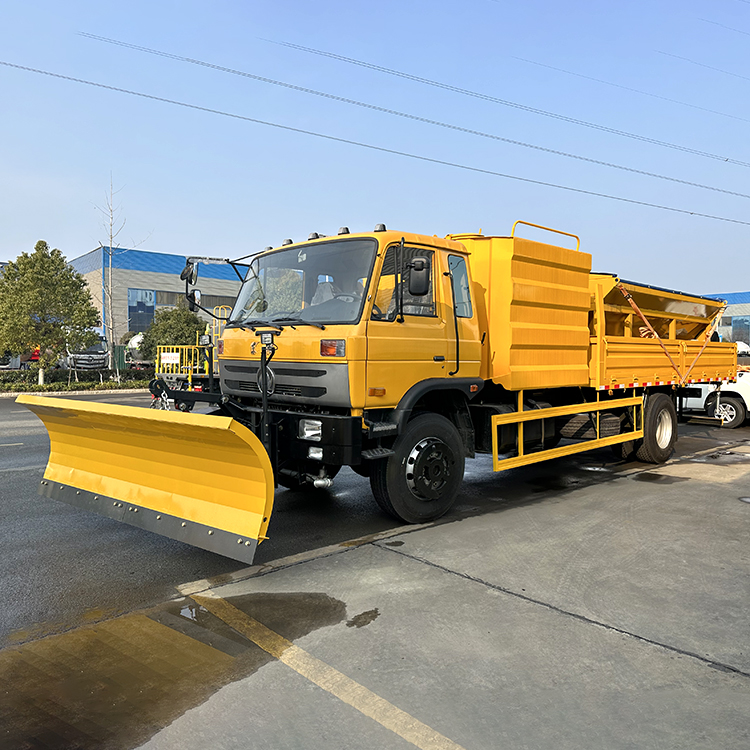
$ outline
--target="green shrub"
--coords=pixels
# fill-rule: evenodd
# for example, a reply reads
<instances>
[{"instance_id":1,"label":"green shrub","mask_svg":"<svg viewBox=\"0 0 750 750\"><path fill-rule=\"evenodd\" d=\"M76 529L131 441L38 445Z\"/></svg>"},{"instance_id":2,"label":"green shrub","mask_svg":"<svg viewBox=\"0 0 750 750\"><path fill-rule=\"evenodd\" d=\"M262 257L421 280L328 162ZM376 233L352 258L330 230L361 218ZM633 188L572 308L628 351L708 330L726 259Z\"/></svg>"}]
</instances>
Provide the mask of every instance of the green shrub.
<instances>
[{"instance_id":1,"label":"green shrub","mask_svg":"<svg viewBox=\"0 0 750 750\"><path fill-rule=\"evenodd\" d=\"M23 371L0 371L0 392L38 392L61 391L109 390L140 388L147 388L149 383L154 378L154 370L120 370L120 384L114 379L115 375L114 371L108 370L79 371L77 383L69 370L45 370L45 382L44 386L39 386L37 372L33 370ZM70 384L67 383L70 373Z\"/></svg>"}]
</instances>

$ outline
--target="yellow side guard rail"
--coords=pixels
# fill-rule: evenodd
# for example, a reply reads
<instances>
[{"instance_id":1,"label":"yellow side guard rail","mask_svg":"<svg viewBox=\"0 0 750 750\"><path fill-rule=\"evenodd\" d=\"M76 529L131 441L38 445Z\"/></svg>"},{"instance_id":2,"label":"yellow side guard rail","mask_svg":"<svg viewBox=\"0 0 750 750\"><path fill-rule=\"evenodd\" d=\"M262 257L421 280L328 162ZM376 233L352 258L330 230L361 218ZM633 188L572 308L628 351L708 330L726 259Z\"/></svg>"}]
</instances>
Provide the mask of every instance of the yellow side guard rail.
<instances>
[{"instance_id":1,"label":"yellow side guard rail","mask_svg":"<svg viewBox=\"0 0 750 750\"><path fill-rule=\"evenodd\" d=\"M157 369L159 373L188 375L193 374L208 374L208 347L195 345L175 345L173 346L158 346L158 362Z\"/></svg>"},{"instance_id":2,"label":"yellow side guard rail","mask_svg":"<svg viewBox=\"0 0 750 750\"><path fill-rule=\"evenodd\" d=\"M643 437L643 396L639 396L523 411L523 391L518 391L518 411L505 414L496 414L491 417L493 470L500 471L586 451L639 439ZM590 413L595 416L596 437L563 446L526 453L524 447L524 423L535 420ZM632 408L632 430L609 437L600 438L600 424L599 413L621 408ZM498 437L498 425L517 424L517 435L518 455L500 459Z\"/></svg>"},{"instance_id":3,"label":"yellow side guard rail","mask_svg":"<svg viewBox=\"0 0 750 750\"><path fill-rule=\"evenodd\" d=\"M269 458L259 439L248 429L230 417L153 410L144 408L21 394L16 400L41 418L50 436L50 457L38 493L129 524L251 564L258 543L265 539L273 504L274 478Z\"/></svg>"}]
</instances>

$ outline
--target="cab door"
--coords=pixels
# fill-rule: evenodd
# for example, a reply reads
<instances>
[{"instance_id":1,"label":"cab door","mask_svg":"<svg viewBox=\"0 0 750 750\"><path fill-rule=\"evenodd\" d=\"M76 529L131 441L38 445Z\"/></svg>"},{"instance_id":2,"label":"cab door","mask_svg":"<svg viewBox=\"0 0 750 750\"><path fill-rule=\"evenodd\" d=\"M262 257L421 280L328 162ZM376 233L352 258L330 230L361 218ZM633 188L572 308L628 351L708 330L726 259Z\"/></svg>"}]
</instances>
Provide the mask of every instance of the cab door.
<instances>
[{"instance_id":1,"label":"cab door","mask_svg":"<svg viewBox=\"0 0 750 750\"><path fill-rule=\"evenodd\" d=\"M403 249L403 258L399 261L400 245L391 245L386 251L368 325L367 383L365 408L394 407L413 385L426 379L446 377L448 369L448 324L450 320L450 304L444 295L443 272L444 259L439 249L407 244ZM408 293L409 275L408 262L415 257L424 257L428 263L431 281L428 294L414 298ZM403 269L403 323L397 318L400 270Z\"/></svg>"}]
</instances>

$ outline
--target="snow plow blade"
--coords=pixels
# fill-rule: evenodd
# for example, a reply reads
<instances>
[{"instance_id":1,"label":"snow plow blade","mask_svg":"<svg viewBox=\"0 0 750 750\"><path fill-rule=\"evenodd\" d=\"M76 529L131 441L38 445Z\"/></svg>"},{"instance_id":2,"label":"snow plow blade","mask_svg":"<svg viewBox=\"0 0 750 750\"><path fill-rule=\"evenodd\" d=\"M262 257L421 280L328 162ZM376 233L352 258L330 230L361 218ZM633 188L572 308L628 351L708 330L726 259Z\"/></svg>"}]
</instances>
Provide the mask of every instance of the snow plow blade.
<instances>
[{"instance_id":1,"label":"snow plow blade","mask_svg":"<svg viewBox=\"0 0 750 750\"><path fill-rule=\"evenodd\" d=\"M21 394L16 400L41 418L50 436L50 457L38 493L64 502L247 563L252 563L257 544L264 540L273 505L274 479L269 458L260 440L246 427L229 417L152 410L143 408Z\"/></svg>"}]
</instances>

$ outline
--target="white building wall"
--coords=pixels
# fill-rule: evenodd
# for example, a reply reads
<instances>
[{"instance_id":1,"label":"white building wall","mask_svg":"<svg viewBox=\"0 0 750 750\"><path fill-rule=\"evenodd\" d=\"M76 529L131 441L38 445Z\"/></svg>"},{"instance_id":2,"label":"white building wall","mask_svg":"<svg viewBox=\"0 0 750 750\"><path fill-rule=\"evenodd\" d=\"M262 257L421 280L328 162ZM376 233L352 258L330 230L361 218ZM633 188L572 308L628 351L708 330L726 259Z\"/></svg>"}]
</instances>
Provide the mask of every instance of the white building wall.
<instances>
[{"instance_id":1,"label":"white building wall","mask_svg":"<svg viewBox=\"0 0 750 750\"><path fill-rule=\"evenodd\" d=\"M118 342L130 330L128 316L128 289L137 289L168 292L175 292L181 295L185 292L185 283L179 279L179 275L152 272L128 270L113 268L112 273L114 332L114 339ZM234 281L204 278L199 278L197 287L205 295L216 295L234 299L240 287L239 279ZM84 274L94 302L104 319L104 314L102 302L102 268ZM208 322L212 320L210 316L199 311L199 315ZM108 281L109 270L105 268L104 273L105 284ZM109 323L103 319L104 324ZM156 310L160 309L157 305Z\"/></svg>"}]
</instances>

